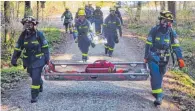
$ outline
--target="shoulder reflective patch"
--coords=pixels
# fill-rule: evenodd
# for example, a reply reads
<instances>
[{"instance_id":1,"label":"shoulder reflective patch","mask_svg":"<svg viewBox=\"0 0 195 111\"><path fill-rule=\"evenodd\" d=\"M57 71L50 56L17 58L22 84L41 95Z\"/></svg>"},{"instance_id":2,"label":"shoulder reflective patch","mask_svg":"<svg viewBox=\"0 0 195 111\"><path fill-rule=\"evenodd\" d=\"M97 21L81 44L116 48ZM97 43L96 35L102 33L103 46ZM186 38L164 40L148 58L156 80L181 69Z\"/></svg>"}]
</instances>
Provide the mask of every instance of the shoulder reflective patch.
<instances>
[{"instance_id":1,"label":"shoulder reflective patch","mask_svg":"<svg viewBox=\"0 0 195 111\"><path fill-rule=\"evenodd\" d=\"M179 44L179 40L176 38L175 37L174 42L175 44Z\"/></svg>"},{"instance_id":2,"label":"shoulder reflective patch","mask_svg":"<svg viewBox=\"0 0 195 111\"><path fill-rule=\"evenodd\" d=\"M146 39L151 42L152 42L152 37L150 36Z\"/></svg>"}]
</instances>

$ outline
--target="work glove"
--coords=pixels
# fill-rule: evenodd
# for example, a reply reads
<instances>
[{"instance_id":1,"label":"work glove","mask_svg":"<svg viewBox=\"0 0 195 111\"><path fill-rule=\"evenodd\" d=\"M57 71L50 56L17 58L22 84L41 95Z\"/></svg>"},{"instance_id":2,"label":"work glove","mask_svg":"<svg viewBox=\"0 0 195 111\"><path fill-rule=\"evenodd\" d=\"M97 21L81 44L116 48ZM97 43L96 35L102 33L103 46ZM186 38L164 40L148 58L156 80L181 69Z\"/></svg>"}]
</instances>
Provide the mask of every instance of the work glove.
<instances>
[{"instance_id":1,"label":"work glove","mask_svg":"<svg viewBox=\"0 0 195 111\"><path fill-rule=\"evenodd\" d=\"M47 64L49 68L50 73L51 71L55 71L54 66L51 61L48 61Z\"/></svg>"},{"instance_id":2,"label":"work glove","mask_svg":"<svg viewBox=\"0 0 195 111\"><path fill-rule=\"evenodd\" d=\"M96 45L92 42L91 45L93 49Z\"/></svg>"},{"instance_id":3,"label":"work glove","mask_svg":"<svg viewBox=\"0 0 195 111\"><path fill-rule=\"evenodd\" d=\"M118 37L116 37L115 42L115 43L119 43L119 41Z\"/></svg>"},{"instance_id":4,"label":"work glove","mask_svg":"<svg viewBox=\"0 0 195 111\"><path fill-rule=\"evenodd\" d=\"M185 66L185 64L183 59L179 59L178 62L180 68L186 67Z\"/></svg>"},{"instance_id":5,"label":"work glove","mask_svg":"<svg viewBox=\"0 0 195 111\"><path fill-rule=\"evenodd\" d=\"M144 63L148 63L148 60L146 59L144 59Z\"/></svg>"}]
</instances>

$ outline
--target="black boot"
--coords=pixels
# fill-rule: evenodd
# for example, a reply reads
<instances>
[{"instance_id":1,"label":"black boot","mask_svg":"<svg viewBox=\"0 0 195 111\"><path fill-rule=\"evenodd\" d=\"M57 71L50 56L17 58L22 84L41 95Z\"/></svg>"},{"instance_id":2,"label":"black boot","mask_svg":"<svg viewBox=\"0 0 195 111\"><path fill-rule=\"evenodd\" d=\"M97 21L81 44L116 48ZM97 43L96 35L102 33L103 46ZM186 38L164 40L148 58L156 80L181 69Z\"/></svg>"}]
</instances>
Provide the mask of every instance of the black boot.
<instances>
[{"instance_id":1,"label":"black boot","mask_svg":"<svg viewBox=\"0 0 195 111\"><path fill-rule=\"evenodd\" d=\"M83 62L87 62L87 56L82 56L82 60Z\"/></svg>"},{"instance_id":2,"label":"black boot","mask_svg":"<svg viewBox=\"0 0 195 111\"><path fill-rule=\"evenodd\" d=\"M154 101L154 105L157 106L162 104L163 96L162 94L157 94L156 100Z\"/></svg>"},{"instance_id":3,"label":"black boot","mask_svg":"<svg viewBox=\"0 0 195 111\"><path fill-rule=\"evenodd\" d=\"M43 84L41 84L40 87L39 92L43 92Z\"/></svg>"},{"instance_id":4,"label":"black boot","mask_svg":"<svg viewBox=\"0 0 195 111\"><path fill-rule=\"evenodd\" d=\"M108 54L108 48L105 48L105 54Z\"/></svg>"},{"instance_id":5,"label":"black boot","mask_svg":"<svg viewBox=\"0 0 195 111\"><path fill-rule=\"evenodd\" d=\"M40 82L40 87L39 92L43 92L43 81L41 77Z\"/></svg>"},{"instance_id":6,"label":"black boot","mask_svg":"<svg viewBox=\"0 0 195 111\"><path fill-rule=\"evenodd\" d=\"M113 57L112 56L113 51L108 50L110 51L107 53L109 53L109 57Z\"/></svg>"},{"instance_id":7,"label":"black boot","mask_svg":"<svg viewBox=\"0 0 195 111\"><path fill-rule=\"evenodd\" d=\"M31 89L31 103L33 103L37 102L38 99L39 89Z\"/></svg>"}]
</instances>

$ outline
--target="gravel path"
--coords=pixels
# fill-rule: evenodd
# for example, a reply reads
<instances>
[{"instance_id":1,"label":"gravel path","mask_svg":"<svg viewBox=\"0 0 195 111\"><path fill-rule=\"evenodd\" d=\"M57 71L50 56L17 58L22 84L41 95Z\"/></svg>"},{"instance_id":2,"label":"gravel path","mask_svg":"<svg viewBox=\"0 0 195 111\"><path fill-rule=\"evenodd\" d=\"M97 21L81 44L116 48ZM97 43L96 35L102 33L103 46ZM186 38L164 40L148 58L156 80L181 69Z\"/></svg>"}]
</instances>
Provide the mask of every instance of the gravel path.
<instances>
[{"instance_id":1,"label":"gravel path","mask_svg":"<svg viewBox=\"0 0 195 111\"><path fill-rule=\"evenodd\" d=\"M149 80L136 82L130 81L113 82L101 81L97 82L81 81L82 82L72 81L68 82L62 81L44 81L44 91L40 94L38 103L30 104L30 89L29 89L31 81L29 80L22 84L16 89L8 93L6 98L2 98L2 109L6 110L15 111L176 111L178 110L176 106L165 99L160 107L156 108L153 104L154 99L151 95L150 83ZM138 62L143 61L144 45L142 42L128 32L128 30L124 28L123 31L123 36L120 40L119 44L116 45L113 56L111 58L104 55L104 49L103 44L99 44L94 48L90 48L89 55L89 60L90 62L94 61L98 59L104 59L112 61L125 61ZM81 57L81 53L78 48L69 35L62 34L63 38L62 41L66 41L66 44L62 43L57 46L52 58L56 60L80 61ZM55 25L61 28L61 22Z\"/></svg>"}]
</instances>

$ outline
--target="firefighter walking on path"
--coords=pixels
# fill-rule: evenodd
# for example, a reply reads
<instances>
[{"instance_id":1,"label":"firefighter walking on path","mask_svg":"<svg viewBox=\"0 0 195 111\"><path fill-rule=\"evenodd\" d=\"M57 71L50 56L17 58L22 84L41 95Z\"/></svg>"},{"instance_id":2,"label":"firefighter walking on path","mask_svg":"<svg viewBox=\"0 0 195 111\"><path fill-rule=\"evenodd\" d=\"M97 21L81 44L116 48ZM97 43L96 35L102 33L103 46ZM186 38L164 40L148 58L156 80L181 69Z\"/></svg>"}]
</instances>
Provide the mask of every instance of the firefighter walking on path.
<instances>
[{"instance_id":1,"label":"firefighter walking on path","mask_svg":"<svg viewBox=\"0 0 195 111\"><path fill-rule=\"evenodd\" d=\"M151 80L152 94L155 98L154 105L161 105L163 98L163 94L162 83L163 77L166 72L166 69L169 59L171 53L172 56L173 52L176 54L178 63L180 68L182 68L185 66L184 61L182 56L182 52L179 44L178 37L175 31L172 27L173 20L173 16L171 12L169 11L162 11L161 13L160 11L160 15L159 19L160 21L159 25L156 26L151 29L148 36L146 43L145 50L145 58L144 56L145 62L147 62L148 63L150 71Z\"/></svg>"},{"instance_id":2,"label":"firefighter walking on path","mask_svg":"<svg viewBox=\"0 0 195 111\"><path fill-rule=\"evenodd\" d=\"M86 18L92 25L93 22L93 17L94 7L93 9L92 4L87 5L85 6Z\"/></svg>"},{"instance_id":3,"label":"firefighter walking on path","mask_svg":"<svg viewBox=\"0 0 195 111\"><path fill-rule=\"evenodd\" d=\"M92 41L92 37L91 32L92 32L91 27L91 25L89 21L85 18L86 14L85 15L85 10L79 10L78 15L78 19L75 24L75 28L73 32L73 36L75 40L76 44L78 41L78 46L80 50L82 53L82 58L83 62L86 62L88 58L88 53L90 44L93 47L95 47L95 45Z\"/></svg>"},{"instance_id":4,"label":"firefighter walking on path","mask_svg":"<svg viewBox=\"0 0 195 111\"><path fill-rule=\"evenodd\" d=\"M110 8L110 13L106 18L103 25L103 29L104 35L107 40L107 44L105 44L105 54L109 54L109 57L112 57L112 54L114 50L115 44L116 43L120 42L119 41L119 37L122 37L122 33L121 24L119 19L115 14L116 9L113 7Z\"/></svg>"},{"instance_id":5,"label":"firefighter walking on path","mask_svg":"<svg viewBox=\"0 0 195 111\"><path fill-rule=\"evenodd\" d=\"M66 7L66 9L64 13L62 14L61 18L62 22L64 19L63 25L65 26L66 34L68 31L68 29L71 34L72 32L72 19L73 21L72 13L70 12L68 7Z\"/></svg>"},{"instance_id":6,"label":"firefighter walking on path","mask_svg":"<svg viewBox=\"0 0 195 111\"><path fill-rule=\"evenodd\" d=\"M97 3L96 8L96 9L93 13L94 20L95 26L95 28L96 34L100 34L101 32L101 27L103 23L103 11L102 13L101 8Z\"/></svg>"},{"instance_id":7,"label":"firefighter walking on path","mask_svg":"<svg viewBox=\"0 0 195 111\"><path fill-rule=\"evenodd\" d=\"M119 6L118 5L114 6L116 7L116 11L115 12L116 16L120 19L121 23L122 26L123 24L123 20L121 14L119 10Z\"/></svg>"},{"instance_id":8,"label":"firefighter walking on path","mask_svg":"<svg viewBox=\"0 0 195 111\"><path fill-rule=\"evenodd\" d=\"M48 43L44 36L42 32L39 31L35 28L38 23L33 17L29 16L22 19L21 23L23 24L25 30L21 33L17 42L15 48L12 58L11 63L13 66L17 66L17 61L21 54L22 54L23 64L24 68L27 68L27 71L32 79L31 92L31 103L37 102L38 93L43 91L43 82L41 78L41 76L42 68L43 68L45 64L50 64L49 59L50 59L49 52Z\"/></svg>"}]
</instances>

